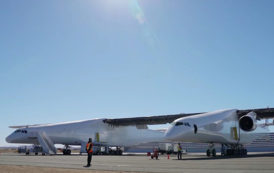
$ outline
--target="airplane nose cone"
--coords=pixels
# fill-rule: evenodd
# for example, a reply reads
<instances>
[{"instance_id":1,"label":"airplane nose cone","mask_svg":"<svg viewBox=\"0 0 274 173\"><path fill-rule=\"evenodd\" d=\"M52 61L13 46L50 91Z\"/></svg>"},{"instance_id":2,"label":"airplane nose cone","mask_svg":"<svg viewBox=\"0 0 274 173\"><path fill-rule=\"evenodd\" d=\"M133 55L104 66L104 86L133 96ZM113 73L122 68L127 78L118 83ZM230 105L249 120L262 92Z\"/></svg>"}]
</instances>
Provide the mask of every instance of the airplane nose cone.
<instances>
[{"instance_id":1,"label":"airplane nose cone","mask_svg":"<svg viewBox=\"0 0 274 173\"><path fill-rule=\"evenodd\" d=\"M168 129L165 134L165 138L169 140L173 140L175 138L176 134L174 133L174 129L172 128L170 129Z\"/></svg>"},{"instance_id":2,"label":"airplane nose cone","mask_svg":"<svg viewBox=\"0 0 274 173\"><path fill-rule=\"evenodd\" d=\"M165 138L170 141L175 141L182 140L182 138L184 138L187 133L191 131L191 130L192 129L183 127L175 128L177 127L173 127L169 129L168 129L165 134Z\"/></svg>"},{"instance_id":3,"label":"airplane nose cone","mask_svg":"<svg viewBox=\"0 0 274 173\"><path fill-rule=\"evenodd\" d=\"M7 143L11 143L11 137L9 136L7 137L5 138L7 139L5 139Z\"/></svg>"}]
</instances>

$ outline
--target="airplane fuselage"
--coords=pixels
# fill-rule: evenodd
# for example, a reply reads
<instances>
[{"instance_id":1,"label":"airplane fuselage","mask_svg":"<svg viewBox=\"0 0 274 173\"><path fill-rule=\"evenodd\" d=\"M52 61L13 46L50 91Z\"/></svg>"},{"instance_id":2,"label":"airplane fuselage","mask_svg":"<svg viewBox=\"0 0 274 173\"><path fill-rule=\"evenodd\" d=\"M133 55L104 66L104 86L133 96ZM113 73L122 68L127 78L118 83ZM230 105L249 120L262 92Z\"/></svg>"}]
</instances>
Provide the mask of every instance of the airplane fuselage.
<instances>
[{"instance_id":1,"label":"airplane fuselage","mask_svg":"<svg viewBox=\"0 0 274 173\"><path fill-rule=\"evenodd\" d=\"M83 121L54 124L44 125L35 127L30 127L19 129L14 132L6 138L6 141L10 143L22 143L39 144L38 133L46 134L47 138L51 140L53 144L77 145L81 145L87 142L88 138L93 138L94 142L98 133L99 137L99 142L120 146L126 146L135 145L141 143L163 140L164 134L163 132L147 129L139 129L135 126L118 126L120 127L111 126L105 123L103 123L103 119L96 119L90 120Z\"/></svg>"},{"instance_id":2,"label":"airplane fuselage","mask_svg":"<svg viewBox=\"0 0 274 173\"><path fill-rule=\"evenodd\" d=\"M261 137L267 133L269 129L265 127L257 126L256 113L251 111L239 119L236 109L232 109L228 110L223 110L193 115L177 119L171 123L168 129L165 132L144 128L148 126L132 125L123 125L117 126L106 123L105 119L97 119L53 124L28 126L18 129L6 138L6 141L10 143L25 143L42 145L46 153L54 154L57 151L53 144L76 145L81 145L81 151L84 152L85 144L89 138L93 138L94 141L102 144L120 146L130 146L150 142L187 142L210 143L218 143L235 145L249 143L255 139Z\"/></svg>"},{"instance_id":3,"label":"airplane fuselage","mask_svg":"<svg viewBox=\"0 0 274 173\"><path fill-rule=\"evenodd\" d=\"M256 130L248 132L242 130L239 126L239 119L236 112L237 110L231 109L233 110L225 110L212 112L196 115L175 120L166 132L166 138L172 141L196 142L203 143L212 143L235 144L243 144L252 142L255 139L265 134L268 130L263 128L257 127Z\"/></svg>"}]
</instances>

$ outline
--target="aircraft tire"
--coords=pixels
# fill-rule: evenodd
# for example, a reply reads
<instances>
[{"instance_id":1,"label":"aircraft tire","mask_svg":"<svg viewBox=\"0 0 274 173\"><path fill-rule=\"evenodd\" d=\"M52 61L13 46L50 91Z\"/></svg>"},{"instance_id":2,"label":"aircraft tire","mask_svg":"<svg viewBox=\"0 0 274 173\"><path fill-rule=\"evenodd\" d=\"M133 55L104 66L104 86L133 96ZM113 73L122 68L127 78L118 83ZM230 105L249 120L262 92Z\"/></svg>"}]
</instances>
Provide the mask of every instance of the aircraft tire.
<instances>
[{"instance_id":1,"label":"aircraft tire","mask_svg":"<svg viewBox=\"0 0 274 173\"><path fill-rule=\"evenodd\" d=\"M207 156L210 157L211 153L209 149L206 151Z\"/></svg>"},{"instance_id":2,"label":"aircraft tire","mask_svg":"<svg viewBox=\"0 0 274 173\"><path fill-rule=\"evenodd\" d=\"M233 149L227 149L227 156L229 156L233 155L232 150Z\"/></svg>"},{"instance_id":3,"label":"aircraft tire","mask_svg":"<svg viewBox=\"0 0 274 173\"><path fill-rule=\"evenodd\" d=\"M71 150L69 149L64 149L63 151L63 155L71 155Z\"/></svg>"},{"instance_id":4,"label":"aircraft tire","mask_svg":"<svg viewBox=\"0 0 274 173\"><path fill-rule=\"evenodd\" d=\"M71 155L71 150L69 150L71 149L67 150L67 155Z\"/></svg>"},{"instance_id":5,"label":"aircraft tire","mask_svg":"<svg viewBox=\"0 0 274 173\"><path fill-rule=\"evenodd\" d=\"M243 149L243 155L246 156L247 154L247 150L245 149Z\"/></svg>"},{"instance_id":6,"label":"aircraft tire","mask_svg":"<svg viewBox=\"0 0 274 173\"><path fill-rule=\"evenodd\" d=\"M215 157L216 157L216 150L214 148L212 151L212 156Z\"/></svg>"}]
</instances>

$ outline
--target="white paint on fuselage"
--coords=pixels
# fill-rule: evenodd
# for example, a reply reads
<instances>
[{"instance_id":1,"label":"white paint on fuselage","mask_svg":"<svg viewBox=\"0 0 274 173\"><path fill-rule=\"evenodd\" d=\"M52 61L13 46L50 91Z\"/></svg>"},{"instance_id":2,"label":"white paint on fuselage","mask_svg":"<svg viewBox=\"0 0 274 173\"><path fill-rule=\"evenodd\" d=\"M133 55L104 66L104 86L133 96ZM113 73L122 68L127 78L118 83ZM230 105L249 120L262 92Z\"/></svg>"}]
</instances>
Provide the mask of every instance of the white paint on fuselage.
<instances>
[{"instance_id":1,"label":"white paint on fuselage","mask_svg":"<svg viewBox=\"0 0 274 173\"><path fill-rule=\"evenodd\" d=\"M20 143L39 144L38 139L39 133L43 134L45 139L49 139L54 144L81 145L86 142L89 138L93 138L95 142L96 133L99 133L100 138L100 142L103 142L109 145L126 146L136 145L141 143L154 142L175 141L207 143L214 143L235 144L239 143L243 144L248 143L270 131L266 128L259 126L254 130L249 132L240 130L239 125L239 120L236 109L231 109L229 110L223 110L206 113L177 119L173 122L165 133L160 131L147 129L137 129L136 126L112 126L103 122L103 119L98 119L70 122L53 124L30 126L19 130L28 132L26 133L18 132L14 132L6 138L6 141L10 143ZM238 139L235 139L232 134L232 128L236 128ZM197 134L194 133L194 125L197 125ZM179 121L182 125L175 126Z\"/></svg>"},{"instance_id":2,"label":"white paint on fuselage","mask_svg":"<svg viewBox=\"0 0 274 173\"><path fill-rule=\"evenodd\" d=\"M135 145L141 143L157 141L162 141L164 137L164 133L159 131L147 129L137 129L136 126L122 126L116 127L103 123L103 119L95 119L89 120L72 122L53 124L42 125L36 126L31 126L27 128L19 129L22 130L26 130L27 133L14 132L6 138L6 141L10 143L22 143L39 144L39 143L36 137L37 132L45 132L54 144L80 145L88 140L88 138L93 138L95 142L96 133L99 133L100 142L104 142L111 145L119 145L126 146Z\"/></svg>"},{"instance_id":3,"label":"white paint on fuselage","mask_svg":"<svg viewBox=\"0 0 274 173\"><path fill-rule=\"evenodd\" d=\"M243 131L239 128L239 124L238 117L236 109L232 109L228 110L223 110L206 113L178 119L173 122L166 132L165 137L170 141L198 142L201 143L221 143L230 144L241 143L243 144L252 142L255 139L264 135L267 131L267 129L263 129L258 126L256 130L249 132ZM234 139L231 128L237 128L237 133L238 139ZM194 132L194 125L198 127L196 135ZM175 124L181 122L179 126Z\"/></svg>"}]
</instances>

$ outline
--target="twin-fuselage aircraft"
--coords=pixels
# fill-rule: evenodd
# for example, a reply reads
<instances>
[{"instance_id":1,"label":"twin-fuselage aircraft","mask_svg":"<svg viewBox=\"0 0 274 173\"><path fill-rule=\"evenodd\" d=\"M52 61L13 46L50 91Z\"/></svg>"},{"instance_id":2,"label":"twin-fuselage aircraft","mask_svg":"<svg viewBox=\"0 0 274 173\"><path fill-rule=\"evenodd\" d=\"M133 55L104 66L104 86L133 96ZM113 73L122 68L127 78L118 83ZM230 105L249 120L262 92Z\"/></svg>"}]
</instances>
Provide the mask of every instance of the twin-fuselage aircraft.
<instances>
[{"instance_id":1,"label":"twin-fuselage aircraft","mask_svg":"<svg viewBox=\"0 0 274 173\"><path fill-rule=\"evenodd\" d=\"M130 146L142 143L155 142L191 142L206 143L210 144L206 152L208 156L216 156L216 151L213 144L222 144L222 155L232 155L236 154L245 155L247 152L243 145L251 142L255 139L261 137L270 131L268 126L273 124L259 124L257 120L274 118L274 108L267 108L265 109L258 109L240 110L234 109L214 111L214 112L167 115L131 118L109 119L97 119L69 122L54 124L35 125L13 126L9 127L17 129L5 139L9 143L20 143L41 145L44 153L51 154L56 154L55 144L64 144L65 146L74 145L81 145L81 152L85 152L85 145L88 138L93 138L97 144L106 144L114 146ZM170 123L169 127L165 131L149 129L147 125L165 124Z\"/></svg>"}]
</instances>

